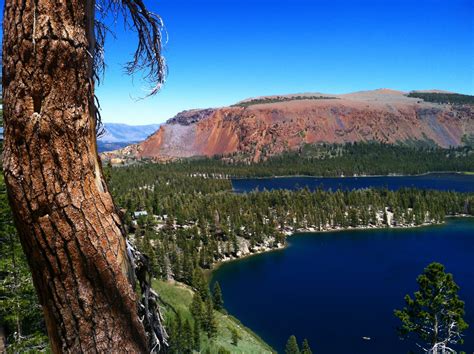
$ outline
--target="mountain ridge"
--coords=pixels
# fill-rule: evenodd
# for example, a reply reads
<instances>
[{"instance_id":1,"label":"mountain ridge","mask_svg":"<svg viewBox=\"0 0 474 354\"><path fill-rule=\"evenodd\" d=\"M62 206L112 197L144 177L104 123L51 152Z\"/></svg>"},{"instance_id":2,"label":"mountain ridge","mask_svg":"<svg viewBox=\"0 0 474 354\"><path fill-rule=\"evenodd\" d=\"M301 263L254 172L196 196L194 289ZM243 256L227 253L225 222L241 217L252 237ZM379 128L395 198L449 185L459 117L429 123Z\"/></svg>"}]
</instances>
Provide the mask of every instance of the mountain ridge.
<instances>
[{"instance_id":1,"label":"mountain ridge","mask_svg":"<svg viewBox=\"0 0 474 354\"><path fill-rule=\"evenodd\" d=\"M461 146L464 138L474 136L474 105L430 102L418 97L407 97L410 93L422 92L426 95L428 91L411 91L407 92L388 89L371 90L342 94L305 93L299 94L264 96L243 100L232 106L192 110L180 112L144 141L109 154L104 157L164 160L188 157L241 154L247 156L252 161L258 161L285 151L295 149L304 144L325 143L343 143L363 141L377 141L390 144L414 141L421 141L442 147ZM474 97L455 94L459 96Z\"/></svg>"}]
</instances>

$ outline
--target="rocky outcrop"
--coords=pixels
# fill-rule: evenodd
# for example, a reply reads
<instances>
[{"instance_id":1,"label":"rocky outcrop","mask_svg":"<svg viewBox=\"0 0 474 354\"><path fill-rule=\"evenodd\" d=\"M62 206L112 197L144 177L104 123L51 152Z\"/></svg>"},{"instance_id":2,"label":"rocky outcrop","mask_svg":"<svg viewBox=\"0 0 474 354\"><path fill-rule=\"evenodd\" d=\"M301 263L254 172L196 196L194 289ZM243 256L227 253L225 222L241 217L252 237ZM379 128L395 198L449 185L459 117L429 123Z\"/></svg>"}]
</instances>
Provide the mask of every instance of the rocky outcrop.
<instances>
[{"instance_id":1,"label":"rocky outcrop","mask_svg":"<svg viewBox=\"0 0 474 354\"><path fill-rule=\"evenodd\" d=\"M291 149L295 149L306 143L342 143L364 141L378 141L388 143L426 141L443 147L458 146L462 144L463 137L474 135L474 106L459 106L426 102L420 99L407 97L404 92L383 89L342 95L324 95L326 99L317 99L315 94L280 96L274 97L269 103L231 106L217 109L195 110L181 113L161 126L159 130L143 142L115 154L138 158L167 159L196 156L226 155L240 153L255 161ZM298 97L296 99L274 102L279 97Z\"/></svg>"},{"instance_id":2,"label":"rocky outcrop","mask_svg":"<svg viewBox=\"0 0 474 354\"><path fill-rule=\"evenodd\" d=\"M170 124L178 124L186 126L196 123L212 115L215 111L215 109L204 109L200 110L198 109L192 110L184 111L178 114L174 117L170 119L165 123Z\"/></svg>"}]
</instances>

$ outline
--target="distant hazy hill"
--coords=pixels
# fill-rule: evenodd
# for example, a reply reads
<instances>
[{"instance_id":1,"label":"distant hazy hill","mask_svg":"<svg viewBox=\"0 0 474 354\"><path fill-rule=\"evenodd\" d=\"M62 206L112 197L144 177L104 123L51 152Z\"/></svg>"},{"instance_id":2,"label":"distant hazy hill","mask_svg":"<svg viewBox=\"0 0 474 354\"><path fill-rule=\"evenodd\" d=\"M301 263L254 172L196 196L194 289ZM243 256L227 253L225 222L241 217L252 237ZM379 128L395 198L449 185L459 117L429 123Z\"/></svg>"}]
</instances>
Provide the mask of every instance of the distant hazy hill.
<instances>
[{"instance_id":1,"label":"distant hazy hill","mask_svg":"<svg viewBox=\"0 0 474 354\"><path fill-rule=\"evenodd\" d=\"M255 161L309 144L324 142L341 144L349 142L368 141L376 141L391 144L401 143L438 145L444 147L465 145L474 137L474 97L470 96L431 90L411 93L386 89L358 92L346 94L331 94L315 93L259 97L242 101L233 106L211 109L184 111L161 126L159 130L141 143L109 154L113 157L120 157L150 158L160 160L183 157L237 154L248 156Z\"/></svg>"},{"instance_id":2,"label":"distant hazy hill","mask_svg":"<svg viewBox=\"0 0 474 354\"><path fill-rule=\"evenodd\" d=\"M140 142L146 139L155 132L159 128L160 124L142 125L133 126L131 125L115 123L104 123L105 132L98 140L98 146L99 152L109 151L119 149L131 144Z\"/></svg>"},{"instance_id":3,"label":"distant hazy hill","mask_svg":"<svg viewBox=\"0 0 474 354\"><path fill-rule=\"evenodd\" d=\"M99 140L110 143L115 142L127 142L136 141L134 142L142 141L152 134L159 128L160 124L140 125L131 125L115 123L104 123L105 133Z\"/></svg>"}]
</instances>

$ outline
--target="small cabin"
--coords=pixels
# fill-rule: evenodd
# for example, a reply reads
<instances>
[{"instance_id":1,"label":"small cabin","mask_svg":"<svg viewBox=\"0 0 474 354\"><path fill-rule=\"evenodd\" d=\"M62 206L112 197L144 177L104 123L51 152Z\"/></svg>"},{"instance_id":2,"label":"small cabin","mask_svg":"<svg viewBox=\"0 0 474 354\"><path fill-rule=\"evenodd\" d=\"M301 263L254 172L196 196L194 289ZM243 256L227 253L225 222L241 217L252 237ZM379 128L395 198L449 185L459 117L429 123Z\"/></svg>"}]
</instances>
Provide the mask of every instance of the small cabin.
<instances>
[{"instance_id":1,"label":"small cabin","mask_svg":"<svg viewBox=\"0 0 474 354\"><path fill-rule=\"evenodd\" d=\"M148 216L148 215L147 211L135 211L133 214L134 219L137 219L142 216Z\"/></svg>"}]
</instances>

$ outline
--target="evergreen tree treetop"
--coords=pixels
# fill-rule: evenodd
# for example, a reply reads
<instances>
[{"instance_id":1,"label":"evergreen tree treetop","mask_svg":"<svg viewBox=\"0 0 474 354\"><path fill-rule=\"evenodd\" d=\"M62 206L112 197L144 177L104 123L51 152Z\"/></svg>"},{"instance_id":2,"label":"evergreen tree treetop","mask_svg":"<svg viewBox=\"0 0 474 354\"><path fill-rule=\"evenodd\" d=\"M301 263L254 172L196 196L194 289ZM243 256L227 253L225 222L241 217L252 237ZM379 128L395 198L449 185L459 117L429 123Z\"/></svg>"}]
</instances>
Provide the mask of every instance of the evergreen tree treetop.
<instances>
[{"instance_id":1,"label":"evergreen tree treetop","mask_svg":"<svg viewBox=\"0 0 474 354\"><path fill-rule=\"evenodd\" d=\"M285 349L285 353L288 354L300 354L300 350L295 336L293 335L291 335L288 340Z\"/></svg>"},{"instance_id":2,"label":"evergreen tree treetop","mask_svg":"<svg viewBox=\"0 0 474 354\"><path fill-rule=\"evenodd\" d=\"M220 311L223 309L223 305L224 303L221 288L219 282L216 281L213 287L213 291L212 292L214 308L219 311Z\"/></svg>"},{"instance_id":3,"label":"evergreen tree treetop","mask_svg":"<svg viewBox=\"0 0 474 354\"><path fill-rule=\"evenodd\" d=\"M435 353L454 350L449 347L456 344L462 344L462 332L468 328L468 324L464 320L464 302L460 300L458 295L459 287L454 281L452 274L446 273L443 265L439 263L431 263L417 279L419 290L415 292L413 297L406 295L405 298L406 306L401 310L395 310L395 316L401 320L401 325L399 328L399 334L403 337L407 337L413 334L421 343L416 343L427 351Z\"/></svg>"},{"instance_id":4,"label":"evergreen tree treetop","mask_svg":"<svg viewBox=\"0 0 474 354\"><path fill-rule=\"evenodd\" d=\"M302 342L302 347L301 354L312 354L312 351L309 345L309 343L307 339L304 339L303 344Z\"/></svg>"}]
</instances>

